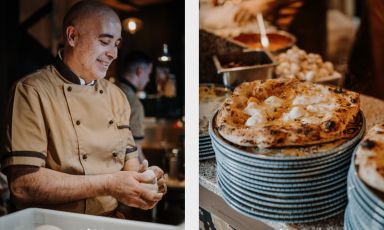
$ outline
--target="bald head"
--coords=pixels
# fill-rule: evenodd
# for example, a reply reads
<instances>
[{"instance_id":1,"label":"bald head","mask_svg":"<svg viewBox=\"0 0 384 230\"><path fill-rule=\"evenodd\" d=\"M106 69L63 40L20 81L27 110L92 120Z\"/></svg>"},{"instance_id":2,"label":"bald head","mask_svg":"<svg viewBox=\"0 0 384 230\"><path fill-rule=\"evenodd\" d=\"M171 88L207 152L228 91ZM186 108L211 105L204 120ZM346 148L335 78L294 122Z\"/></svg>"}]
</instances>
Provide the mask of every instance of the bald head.
<instances>
[{"instance_id":1,"label":"bald head","mask_svg":"<svg viewBox=\"0 0 384 230\"><path fill-rule=\"evenodd\" d=\"M110 8L96 1L81 1L72 6L66 15L63 22L64 44L62 55L63 62L78 76L87 82L105 77L106 73L111 62L117 58L118 46L121 40L121 23L119 18L115 12Z\"/></svg>"},{"instance_id":2,"label":"bald head","mask_svg":"<svg viewBox=\"0 0 384 230\"><path fill-rule=\"evenodd\" d=\"M89 24L87 22L93 23L102 19L108 18L108 20L113 20L120 21L119 18L113 9L97 1L91 0L86 0L78 2L71 7L66 14L63 20L63 31L64 41L67 37L66 29L70 26L78 27Z\"/></svg>"}]
</instances>

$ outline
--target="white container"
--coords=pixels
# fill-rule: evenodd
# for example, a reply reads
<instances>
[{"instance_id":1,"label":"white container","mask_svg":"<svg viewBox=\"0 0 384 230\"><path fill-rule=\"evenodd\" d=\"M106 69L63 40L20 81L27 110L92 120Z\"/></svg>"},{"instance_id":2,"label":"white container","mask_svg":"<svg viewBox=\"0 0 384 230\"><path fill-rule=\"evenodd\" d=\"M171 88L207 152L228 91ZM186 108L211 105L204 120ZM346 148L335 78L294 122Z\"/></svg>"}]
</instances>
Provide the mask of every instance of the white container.
<instances>
[{"instance_id":1,"label":"white container","mask_svg":"<svg viewBox=\"0 0 384 230\"><path fill-rule=\"evenodd\" d=\"M175 226L127 220L89 215L74 213L35 208L30 208L7 215L0 218L0 230L35 230L36 227L43 225L50 225L55 226L63 230L125 230L129 229L140 230L177 230L184 229L184 226Z\"/></svg>"}]
</instances>

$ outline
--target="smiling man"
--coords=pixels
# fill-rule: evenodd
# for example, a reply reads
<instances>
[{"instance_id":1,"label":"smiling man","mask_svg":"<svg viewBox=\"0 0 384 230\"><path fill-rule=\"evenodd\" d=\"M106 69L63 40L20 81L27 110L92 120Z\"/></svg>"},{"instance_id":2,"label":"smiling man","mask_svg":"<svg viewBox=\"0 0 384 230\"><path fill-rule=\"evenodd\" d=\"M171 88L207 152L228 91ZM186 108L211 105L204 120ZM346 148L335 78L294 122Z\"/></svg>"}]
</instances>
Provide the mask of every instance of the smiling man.
<instances>
[{"instance_id":1,"label":"smiling man","mask_svg":"<svg viewBox=\"0 0 384 230\"><path fill-rule=\"evenodd\" d=\"M1 157L1 169L7 174L13 203L17 209L28 207L39 207L98 215L112 215L119 202L129 206L145 209L150 209L161 199L166 190L162 170L155 166L148 168L154 171L157 178L158 190L148 189L144 184L155 179L138 172L139 167L137 150L130 129L129 118L131 110L125 95L113 84L104 79L109 66L117 56L117 47L121 40L121 23L115 12L108 7L96 1L83 1L73 5L63 20L64 49L60 51L53 65L48 66L29 75L17 82L12 92L5 141Z\"/></svg>"}]
</instances>

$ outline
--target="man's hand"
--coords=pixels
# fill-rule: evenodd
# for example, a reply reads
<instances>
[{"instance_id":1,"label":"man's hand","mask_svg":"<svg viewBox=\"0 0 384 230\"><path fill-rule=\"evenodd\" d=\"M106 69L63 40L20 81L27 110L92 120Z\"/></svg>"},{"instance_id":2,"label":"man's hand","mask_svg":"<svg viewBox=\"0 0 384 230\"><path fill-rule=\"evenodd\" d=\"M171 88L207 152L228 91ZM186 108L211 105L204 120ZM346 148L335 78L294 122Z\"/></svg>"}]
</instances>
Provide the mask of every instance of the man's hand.
<instances>
[{"instance_id":1,"label":"man's hand","mask_svg":"<svg viewBox=\"0 0 384 230\"><path fill-rule=\"evenodd\" d=\"M147 169L154 171L155 174L157 178L158 190L161 193L165 194L167 191L166 181L167 175L164 175L163 169L162 171L158 166L151 166Z\"/></svg>"},{"instance_id":2,"label":"man's hand","mask_svg":"<svg viewBox=\"0 0 384 230\"><path fill-rule=\"evenodd\" d=\"M275 1L276 0L253 0L251 1L246 1L241 3L234 17L234 21L240 25L242 25L246 24L255 20L256 18L257 13L266 13L266 11L270 10L272 5Z\"/></svg>"},{"instance_id":3,"label":"man's hand","mask_svg":"<svg viewBox=\"0 0 384 230\"><path fill-rule=\"evenodd\" d=\"M163 197L163 193L152 190L145 187L140 184L140 182L144 182L148 180L144 174L131 171L121 171L114 174L113 175L111 183L108 188L111 192L111 195L115 197L118 201L128 206L134 207L146 210L154 207L159 200Z\"/></svg>"},{"instance_id":4,"label":"man's hand","mask_svg":"<svg viewBox=\"0 0 384 230\"><path fill-rule=\"evenodd\" d=\"M140 166L139 172L143 172L149 169L150 170L152 170L155 174L157 178L158 190L158 192L165 194L167 192L167 188L166 184L167 174L164 175L164 173L162 169L157 166L154 166L148 167L148 161L146 160L144 160Z\"/></svg>"}]
</instances>

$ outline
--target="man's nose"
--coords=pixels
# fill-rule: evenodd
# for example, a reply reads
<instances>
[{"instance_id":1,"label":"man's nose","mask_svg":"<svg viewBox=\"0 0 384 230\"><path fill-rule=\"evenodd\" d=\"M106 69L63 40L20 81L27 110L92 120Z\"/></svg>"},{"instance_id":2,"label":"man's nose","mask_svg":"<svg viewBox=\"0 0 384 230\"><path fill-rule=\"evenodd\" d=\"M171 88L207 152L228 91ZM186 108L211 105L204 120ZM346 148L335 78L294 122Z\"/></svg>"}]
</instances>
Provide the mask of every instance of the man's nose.
<instances>
[{"instance_id":1,"label":"man's nose","mask_svg":"<svg viewBox=\"0 0 384 230\"><path fill-rule=\"evenodd\" d=\"M109 49L106 53L106 54L109 58L113 60L117 58L117 55L118 51L117 47L113 47L115 48Z\"/></svg>"}]
</instances>

